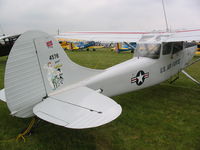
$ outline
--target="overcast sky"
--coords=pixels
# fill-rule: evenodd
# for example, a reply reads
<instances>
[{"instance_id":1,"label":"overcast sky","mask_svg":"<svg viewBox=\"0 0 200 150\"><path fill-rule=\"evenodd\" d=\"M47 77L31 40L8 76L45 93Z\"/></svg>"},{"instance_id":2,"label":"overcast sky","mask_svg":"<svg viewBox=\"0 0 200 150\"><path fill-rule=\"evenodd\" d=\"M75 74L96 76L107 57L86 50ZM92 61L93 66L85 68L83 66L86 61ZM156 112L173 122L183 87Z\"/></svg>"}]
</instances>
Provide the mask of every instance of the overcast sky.
<instances>
[{"instance_id":1,"label":"overcast sky","mask_svg":"<svg viewBox=\"0 0 200 150\"><path fill-rule=\"evenodd\" d=\"M74 31L105 31L109 30L116 31L141 31L162 30L166 29L165 25L162 4L162 0L0 0L0 34L3 32L7 34L21 33L31 29L37 29L51 33L56 33L56 30L59 28L61 32ZM165 0L165 5L170 29L183 29L200 28L200 0Z\"/></svg>"}]
</instances>

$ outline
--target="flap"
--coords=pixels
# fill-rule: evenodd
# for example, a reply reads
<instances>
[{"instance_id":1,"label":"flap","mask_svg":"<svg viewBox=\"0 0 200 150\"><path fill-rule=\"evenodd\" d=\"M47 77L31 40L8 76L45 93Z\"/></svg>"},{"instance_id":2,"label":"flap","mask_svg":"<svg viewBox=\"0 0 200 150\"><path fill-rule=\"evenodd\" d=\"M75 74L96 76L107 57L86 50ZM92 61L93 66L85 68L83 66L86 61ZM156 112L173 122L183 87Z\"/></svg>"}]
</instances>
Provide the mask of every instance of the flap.
<instances>
[{"instance_id":1,"label":"flap","mask_svg":"<svg viewBox=\"0 0 200 150\"><path fill-rule=\"evenodd\" d=\"M113 100L97 92L86 87L80 87L67 91L63 92L59 94L52 96L49 97L42 102L38 104L33 108L33 112L40 118L49 122L62 126L69 128L79 129L95 127L105 124L113 120L118 117L121 113L122 110L120 105L119 105Z\"/></svg>"}]
</instances>

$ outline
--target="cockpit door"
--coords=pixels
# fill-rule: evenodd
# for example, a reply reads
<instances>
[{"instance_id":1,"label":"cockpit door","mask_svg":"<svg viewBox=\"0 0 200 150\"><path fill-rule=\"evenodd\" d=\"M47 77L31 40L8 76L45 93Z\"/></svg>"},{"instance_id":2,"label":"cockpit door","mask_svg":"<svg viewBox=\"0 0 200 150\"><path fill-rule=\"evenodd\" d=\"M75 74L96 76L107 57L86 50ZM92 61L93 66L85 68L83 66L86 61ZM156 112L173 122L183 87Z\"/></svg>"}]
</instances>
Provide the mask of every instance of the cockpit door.
<instances>
[{"instance_id":1,"label":"cockpit door","mask_svg":"<svg viewBox=\"0 0 200 150\"><path fill-rule=\"evenodd\" d=\"M166 78L167 78L177 73L181 70L181 66L183 54L183 42L166 42L168 43L163 43L163 47L162 51L161 62L163 63L163 67L161 68L161 72L164 73L165 73Z\"/></svg>"},{"instance_id":2,"label":"cockpit door","mask_svg":"<svg viewBox=\"0 0 200 150\"><path fill-rule=\"evenodd\" d=\"M183 61L184 58L182 57L184 56L183 53L183 47L184 49L183 44L185 42L173 42L172 45L171 61L171 71L172 75L173 75L181 71L181 68Z\"/></svg>"}]
</instances>

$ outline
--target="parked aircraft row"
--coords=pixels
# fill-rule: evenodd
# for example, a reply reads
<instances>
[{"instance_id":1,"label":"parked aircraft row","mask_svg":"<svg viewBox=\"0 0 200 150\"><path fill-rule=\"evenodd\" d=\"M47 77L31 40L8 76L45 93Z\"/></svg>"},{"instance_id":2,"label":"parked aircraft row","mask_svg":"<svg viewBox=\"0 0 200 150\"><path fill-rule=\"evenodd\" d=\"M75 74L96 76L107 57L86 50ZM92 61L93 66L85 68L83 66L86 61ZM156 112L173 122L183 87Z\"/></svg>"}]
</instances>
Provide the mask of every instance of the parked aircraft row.
<instances>
[{"instance_id":1,"label":"parked aircraft row","mask_svg":"<svg viewBox=\"0 0 200 150\"><path fill-rule=\"evenodd\" d=\"M137 46L135 41L137 41L142 35L149 34L156 34L156 32L69 32L65 33L61 33L60 35L55 36L55 37L59 42L64 50L76 50L91 49L95 50L99 48L110 48L114 50L118 53L126 51L129 51L134 52L134 51L136 47ZM0 37L0 56L4 56L8 55L14 43L20 35L19 33L18 35L6 36L4 35ZM200 44L197 40L197 50L196 55L200 55ZM91 35L94 35L92 34L96 34L92 42L91 39ZM122 38L124 37L127 41L121 40L119 39ZM167 34L164 32L157 32L161 34ZM78 34L80 39L75 39L77 38L76 34ZM103 41L103 38L108 39L108 41ZM176 31L178 33L183 31ZM132 40L131 38L132 35ZM98 39L99 41L96 40Z\"/></svg>"}]
</instances>

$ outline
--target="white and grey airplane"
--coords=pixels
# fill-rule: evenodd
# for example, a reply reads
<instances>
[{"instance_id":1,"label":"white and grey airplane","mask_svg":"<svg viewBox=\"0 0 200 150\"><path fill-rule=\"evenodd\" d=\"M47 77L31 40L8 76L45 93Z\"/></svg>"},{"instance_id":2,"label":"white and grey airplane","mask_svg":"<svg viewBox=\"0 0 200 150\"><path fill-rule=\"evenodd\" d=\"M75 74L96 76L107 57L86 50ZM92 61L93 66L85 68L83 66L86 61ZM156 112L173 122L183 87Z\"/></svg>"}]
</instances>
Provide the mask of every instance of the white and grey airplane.
<instances>
[{"instance_id":1,"label":"white and grey airplane","mask_svg":"<svg viewBox=\"0 0 200 150\"><path fill-rule=\"evenodd\" d=\"M24 118L30 117L35 115L40 118L54 124L70 128L79 129L95 127L105 124L115 119L120 115L122 110L121 106L109 97L120 94L145 88L162 82L183 70L188 65L194 54L196 46L188 41L196 40L200 40L200 29L195 31L168 33L148 34L137 34L137 45L134 57L127 61L104 70L98 70L86 68L78 65L72 62L58 43L54 38L43 32L37 31L30 31L26 32L19 37L15 43L9 55L6 66L4 85L6 90L1 90L0 95L1 99L5 101L12 115L17 117ZM97 42L101 39L104 41L113 41L120 42L131 40L131 33L126 39L125 34L123 39L117 39L121 34L116 37L109 35L109 39L103 38L102 33L99 38L94 34L88 38L91 40L92 36ZM78 39L79 34L75 35Z\"/></svg>"}]
</instances>

